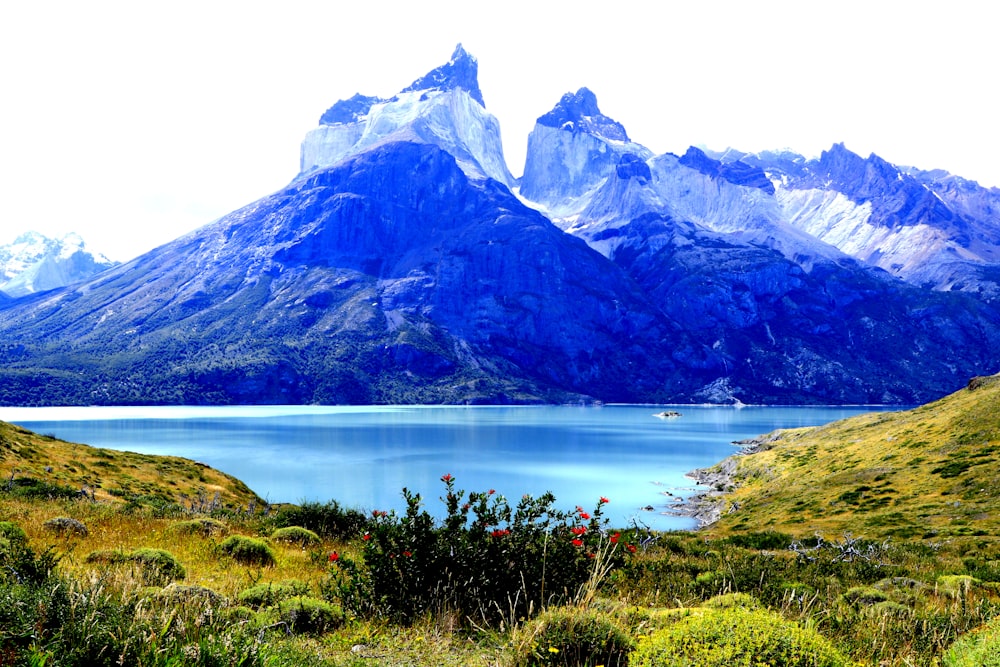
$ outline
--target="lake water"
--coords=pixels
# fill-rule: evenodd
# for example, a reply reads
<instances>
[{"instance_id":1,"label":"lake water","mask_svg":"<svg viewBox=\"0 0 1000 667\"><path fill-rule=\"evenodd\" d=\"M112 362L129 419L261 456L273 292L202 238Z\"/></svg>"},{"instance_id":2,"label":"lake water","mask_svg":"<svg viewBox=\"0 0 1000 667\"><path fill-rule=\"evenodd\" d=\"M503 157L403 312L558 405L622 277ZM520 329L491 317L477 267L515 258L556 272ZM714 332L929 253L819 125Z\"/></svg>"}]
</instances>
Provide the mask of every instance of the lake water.
<instances>
[{"instance_id":1,"label":"lake water","mask_svg":"<svg viewBox=\"0 0 1000 667\"><path fill-rule=\"evenodd\" d=\"M687 471L713 464L737 451L732 442L782 428L817 425L885 407L804 407L614 406L592 407L560 406L500 407L379 406L359 407L134 407L0 408L0 420L15 423L37 432L105 448L187 457L234 475L271 503L338 500L342 505L364 509L402 509L401 488L423 494L430 512L439 514L443 474L456 476L458 489L482 491L492 488L516 502L522 494L555 493L558 508L572 510L577 504L591 509L601 495L611 499L605 513L616 526L628 525L634 516L658 530L691 527L691 520L662 514L674 496L687 496L693 491ZM682 416L663 420L653 415L665 409L678 410Z\"/></svg>"}]
</instances>

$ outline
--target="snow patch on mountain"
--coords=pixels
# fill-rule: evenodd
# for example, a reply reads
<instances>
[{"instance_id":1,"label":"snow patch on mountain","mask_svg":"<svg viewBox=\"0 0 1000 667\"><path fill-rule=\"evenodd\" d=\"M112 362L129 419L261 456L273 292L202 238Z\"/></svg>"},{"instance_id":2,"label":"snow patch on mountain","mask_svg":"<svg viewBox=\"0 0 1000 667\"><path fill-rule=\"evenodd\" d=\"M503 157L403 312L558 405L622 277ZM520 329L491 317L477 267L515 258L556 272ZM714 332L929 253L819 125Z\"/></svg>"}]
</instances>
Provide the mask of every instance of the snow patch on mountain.
<instances>
[{"instance_id":1,"label":"snow patch on mountain","mask_svg":"<svg viewBox=\"0 0 1000 667\"><path fill-rule=\"evenodd\" d=\"M515 183L504 158L498 120L484 108L476 79L477 62L459 46L449 63L421 78L392 98L385 99L356 95L331 107L321 118L320 125L308 133L302 143L299 178L337 164L346 158L386 142L408 140L436 145L454 156L465 173L474 178L492 178L510 187Z\"/></svg>"}]
</instances>

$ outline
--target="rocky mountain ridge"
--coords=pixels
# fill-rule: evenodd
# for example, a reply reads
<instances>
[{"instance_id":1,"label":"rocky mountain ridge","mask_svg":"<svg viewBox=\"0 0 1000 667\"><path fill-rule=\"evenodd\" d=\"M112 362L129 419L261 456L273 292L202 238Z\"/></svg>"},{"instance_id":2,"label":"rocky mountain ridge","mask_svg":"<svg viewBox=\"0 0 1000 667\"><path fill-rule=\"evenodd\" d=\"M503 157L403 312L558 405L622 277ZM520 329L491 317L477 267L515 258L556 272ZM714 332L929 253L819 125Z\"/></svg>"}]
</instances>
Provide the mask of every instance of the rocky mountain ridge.
<instances>
[{"instance_id":1,"label":"rocky mountain ridge","mask_svg":"<svg viewBox=\"0 0 1000 667\"><path fill-rule=\"evenodd\" d=\"M459 46L449 61L389 99L357 95L332 106L302 143L302 169L287 187L84 284L0 304L0 403L490 403L555 401L799 403L919 403L946 394L979 373L996 371L1000 346L1000 310L987 289L993 221L967 222L974 210L991 210L965 182L930 191L928 174L899 172L903 185L893 185L891 165L836 149L818 162L787 154L715 154L694 148L682 155L657 155L630 140L624 126L601 113L592 91L568 93L534 126L522 179L514 180L505 164L496 120L484 108L473 58ZM908 282L877 266L876 255L821 239L806 223L818 216L838 231L847 223L899 233L914 228L967 229L969 241L948 241L981 252L961 266L982 268L981 286Z\"/></svg>"}]
</instances>

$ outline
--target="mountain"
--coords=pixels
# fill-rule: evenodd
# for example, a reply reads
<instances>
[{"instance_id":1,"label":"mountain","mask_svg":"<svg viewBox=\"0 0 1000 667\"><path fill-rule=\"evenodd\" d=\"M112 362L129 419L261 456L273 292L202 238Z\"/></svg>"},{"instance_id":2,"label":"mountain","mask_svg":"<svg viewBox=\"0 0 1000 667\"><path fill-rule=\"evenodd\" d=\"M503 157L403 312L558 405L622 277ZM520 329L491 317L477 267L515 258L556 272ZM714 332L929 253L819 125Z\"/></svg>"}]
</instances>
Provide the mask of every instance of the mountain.
<instances>
[{"instance_id":1,"label":"mountain","mask_svg":"<svg viewBox=\"0 0 1000 667\"><path fill-rule=\"evenodd\" d=\"M630 400L663 399L688 392L707 381L708 371L687 368L673 359L679 351L711 369L715 354L694 348L688 337L658 311L622 272L579 240L564 234L493 179L469 179L452 156L430 143L383 143L307 178L151 253L110 271L82 286L40 295L27 304L0 312L3 337L2 402L139 403L325 403L565 401L594 395Z\"/></svg>"},{"instance_id":2,"label":"mountain","mask_svg":"<svg viewBox=\"0 0 1000 667\"><path fill-rule=\"evenodd\" d=\"M545 401L823 403L915 403L938 398L985 369L995 370L1000 342L1000 310L980 293L928 289L904 281L804 230L782 200L786 181L817 189L816 166L795 157L716 156L694 147L681 156L655 154L630 139L623 125L601 113L595 95L585 88L564 96L532 129L523 178L512 179L504 161L496 120L484 109L475 59L459 45L450 60L390 98L355 95L330 107L302 143L302 169L286 187L154 251L75 285L0 303L0 404L289 403L497 403Z\"/></svg>"},{"instance_id":3,"label":"mountain","mask_svg":"<svg viewBox=\"0 0 1000 667\"><path fill-rule=\"evenodd\" d=\"M683 156L653 156L630 143L623 127L600 112L592 92L568 93L533 129L520 191L569 233L580 237L630 275L672 321L725 359L728 372L695 395L706 400L860 402L905 403L916 397L913 378L937 385L928 395L947 394L957 362L970 370L995 366L997 310L975 298L920 289L897 280L790 223L777 193L781 192L761 165L733 156L721 161L692 146ZM599 159L580 159L580 145ZM963 360L956 361L951 350L963 349Z\"/></svg>"},{"instance_id":4,"label":"mountain","mask_svg":"<svg viewBox=\"0 0 1000 667\"><path fill-rule=\"evenodd\" d=\"M308 133L302 144L300 176L305 176L377 144L395 141L414 141L437 145L455 157L464 171L473 178L490 177L510 187L514 182L503 156L499 125L495 117L487 112L478 83L478 62L458 44L449 62L422 77L393 97L386 99L358 94L347 100L338 102L322 115L319 126Z\"/></svg>"},{"instance_id":5,"label":"mountain","mask_svg":"<svg viewBox=\"0 0 1000 667\"><path fill-rule=\"evenodd\" d=\"M934 172L894 166L876 155L863 158L838 143L814 161L789 154L766 153L761 155L729 154L720 156L725 164L733 157L765 171L775 184L782 217L792 225L866 263L878 267L913 284L940 290L966 291L991 301L1000 297L1000 189L988 189L940 170Z\"/></svg>"},{"instance_id":6,"label":"mountain","mask_svg":"<svg viewBox=\"0 0 1000 667\"><path fill-rule=\"evenodd\" d=\"M60 287L88 278L117 264L98 253L90 252L79 235L72 233L54 239L35 232L26 232L18 237L10 244L0 247L0 294L10 297L16 297Z\"/></svg>"}]
</instances>

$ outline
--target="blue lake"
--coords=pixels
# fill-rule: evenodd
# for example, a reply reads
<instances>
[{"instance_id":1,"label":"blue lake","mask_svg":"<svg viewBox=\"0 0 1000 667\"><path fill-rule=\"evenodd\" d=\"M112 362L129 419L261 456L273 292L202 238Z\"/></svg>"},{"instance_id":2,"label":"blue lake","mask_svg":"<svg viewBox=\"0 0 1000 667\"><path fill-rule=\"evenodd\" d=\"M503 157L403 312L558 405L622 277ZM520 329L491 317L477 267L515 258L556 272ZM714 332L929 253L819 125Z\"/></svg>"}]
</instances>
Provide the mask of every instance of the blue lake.
<instances>
[{"instance_id":1,"label":"blue lake","mask_svg":"<svg viewBox=\"0 0 1000 667\"><path fill-rule=\"evenodd\" d=\"M677 497L689 495L693 489L686 472L713 464L737 451L732 442L782 428L818 425L882 407L768 407L666 406L683 414L670 420L655 417L665 406L609 406L595 407L561 406L499 407L379 406L355 407L130 407L0 408L0 419L66 440L119 450L180 456L196 460L238 477L269 502L337 501L346 506L364 509L402 509L401 488L423 494L430 512L439 513L443 474L455 475L459 489L482 491L492 488L516 501L523 494L555 493L559 508L592 507L601 495L611 499L605 511L615 525L626 525L635 517L659 530L692 527L691 520L662 513Z\"/></svg>"}]
</instances>

